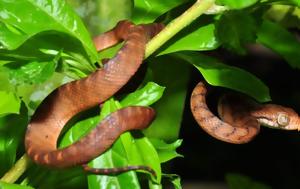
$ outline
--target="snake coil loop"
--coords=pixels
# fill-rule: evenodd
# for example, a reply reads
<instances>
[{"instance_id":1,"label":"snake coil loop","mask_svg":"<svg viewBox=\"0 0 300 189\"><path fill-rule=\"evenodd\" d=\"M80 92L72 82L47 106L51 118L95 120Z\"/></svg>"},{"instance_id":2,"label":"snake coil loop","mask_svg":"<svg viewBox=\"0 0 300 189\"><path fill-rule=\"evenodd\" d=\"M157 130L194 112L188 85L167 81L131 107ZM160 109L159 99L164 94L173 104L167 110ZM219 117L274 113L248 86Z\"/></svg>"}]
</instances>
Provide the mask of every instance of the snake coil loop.
<instances>
[{"instance_id":1,"label":"snake coil loop","mask_svg":"<svg viewBox=\"0 0 300 189\"><path fill-rule=\"evenodd\" d=\"M135 129L144 129L149 126L154 117L155 113L153 108L133 106L121 109L111 114L99 123L95 129L75 143L63 149L57 149L57 140L63 128L70 119L79 112L83 111L103 102L116 93L134 74L141 64L144 57L145 46L148 40L158 33L163 28L162 24L135 25L128 21L121 21L111 30L95 38L94 41L97 50L102 50L124 40L124 45L114 57L108 61L102 69L99 69L87 77L82 79L65 84L53 91L40 105L33 116L28 126L25 137L25 148L28 155L35 163L47 166L61 168L79 165L84 165L84 169L90 172L104 174L118 173L130 170L142 169L155 174L151 168L144 166L131 166L119 168L103 169L95 169L87 167L85 164L107 150L121 134L127 131Z\"/></svg>"},{"instance_id":2,"label":"snake coil loop","mask_svg":"<svg viewBox=\"0 0 300 189\"><path fill-rule=\"evenodd\" d=\"M224 95L219 102L218 107L219 118L210 111L206 103L207 88L207 84L203 82L199 82L192 92L190 103L192 113L199 126L210 135L218 139L229 143L240 144L249 142L259 133L261 124L268 127L289 130L299 130L300 126L300 119L297 113L293 109L274 104L259 104L249 99L246 99L240 95Z\"/></svg>"}]
</instances>

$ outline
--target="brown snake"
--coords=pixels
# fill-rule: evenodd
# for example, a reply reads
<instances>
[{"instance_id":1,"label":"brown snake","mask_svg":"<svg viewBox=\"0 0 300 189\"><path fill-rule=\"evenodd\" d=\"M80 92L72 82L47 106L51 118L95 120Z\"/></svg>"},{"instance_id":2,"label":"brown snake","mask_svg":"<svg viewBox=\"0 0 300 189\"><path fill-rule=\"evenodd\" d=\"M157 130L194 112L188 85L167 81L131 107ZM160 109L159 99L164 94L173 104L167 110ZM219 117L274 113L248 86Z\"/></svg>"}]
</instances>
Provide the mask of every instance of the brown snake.
<instances>
[{"instance_id":1,"label":"brown snake","mask_svg":"<svg viewBox=\"0 0 300 189\"><path fill-rule=\"evenodd\" d=\"M128 21L121 21L115 28L108 32L93 39L98 51L102 50L116 44L122 40L126 41L115 57L106 62L103 68L98 70L87 77L83 79L71 82L64 85L53 91L42 103L38 108L32 118L27 130L25 137L25 148L28 155L35 163L48 166L61 168L82 165L86 171L102 174L118 173L130 170L143 169L151 172L155 174L153 170L146 166L131 166L116 168L89 168L86 163L106 151L115 141L121 134L127 131L137 129L143 129L149 126L154 117L155 113L153 109L146 107L136 107L132 106L121 109L111 114L99 123L96 128L87 135L68 147L61 149L57 149L57 141L62 130L68 121L75 115L98 104L102 103L117 92L122 86L126 84L139 67L144 57L145 45L149 39L155 35L164 27L160 24L138 25L137 27ZM208 108L206 104L206 98L207 90L204 83L200 82L193 91L191 98L191 107L193 115L201 127L208 133L214 137L223 141L239 144L249 142L259 132L260 124L290 130L299 128L300 122L298 114L291 109L277 105L270 104L264 105L254 104L237 97L227 96L223 97L218 108L220 116L223 120L216 117Z\"/></svg>"},{"instance_id":2,"label":"brown snake","mask_svg":"<svg viewBox=\"0 0 300 189\"><path fill-rule=\"evenodd\" d=\"M274 128L289 130L299 130L300 126L300 119L297 113L293 109L273 104L259 104L238 95L226 95L219 101L218 110L221 119L214 115L209 109L206 103L207 89L207 83L199 82L192 93L190 104L193 115L199 125L210 135L220 140L231 143L240 144L249 142L259 133L260 125L262 125Z\"/></svg>"},{"instance_id":3,"label":"brown snake","mask_svg":"<svg viewBox=\"0 0 300 189\"><path fill-rule=\"evenodd\" d=\"M117 168L111 168L95 169L87 167L86 163L106 151L123 132L135 129L143 129L149 126L155 115L154 110L148 107L136 107L132 106L121 109L111 114L99 123L95 129L75 143L63 149L57 149L57 140L63 128L70 119L78 113L102 103L118 91L122 86L126 84L139 67L144 57L145 45L147 41L159 32L163 27L161 24L135 25L128 21L121 21L111 30L95 38L94 42L98 51L114 45L124 39L124 45L115 56L106 63L102 69L99 69L87 77L82 79L65 84L53 91L42 103L38 108L32 118L28 126L25 137L25 148L28 155L35 163L52 167L63 168L78 165L83 165L84 169L90 172L104 174L118 173L130 170L143 169L154 173L151 168L144 166L132 166Z\"/></svg>"}]
</instances>

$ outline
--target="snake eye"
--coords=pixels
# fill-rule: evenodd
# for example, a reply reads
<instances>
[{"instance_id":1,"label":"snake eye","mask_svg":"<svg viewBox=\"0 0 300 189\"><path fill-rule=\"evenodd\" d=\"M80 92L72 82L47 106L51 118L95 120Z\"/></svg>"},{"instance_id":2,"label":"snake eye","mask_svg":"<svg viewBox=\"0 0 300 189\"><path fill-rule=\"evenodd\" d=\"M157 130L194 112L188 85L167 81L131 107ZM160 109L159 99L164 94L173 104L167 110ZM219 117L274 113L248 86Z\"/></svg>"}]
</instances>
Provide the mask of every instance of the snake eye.
<instances>
[{"instance_id":1,"label":"snake eye","mask_svg":"<svg viewBox=\"0 0 300 189\"><path fill-rule=\"evenodd\" d=\"M280 126L287 126L289 124L290 120L288 115L284 113L281 113L278 115L277 122Z\"/></svg>"}]
</instances>

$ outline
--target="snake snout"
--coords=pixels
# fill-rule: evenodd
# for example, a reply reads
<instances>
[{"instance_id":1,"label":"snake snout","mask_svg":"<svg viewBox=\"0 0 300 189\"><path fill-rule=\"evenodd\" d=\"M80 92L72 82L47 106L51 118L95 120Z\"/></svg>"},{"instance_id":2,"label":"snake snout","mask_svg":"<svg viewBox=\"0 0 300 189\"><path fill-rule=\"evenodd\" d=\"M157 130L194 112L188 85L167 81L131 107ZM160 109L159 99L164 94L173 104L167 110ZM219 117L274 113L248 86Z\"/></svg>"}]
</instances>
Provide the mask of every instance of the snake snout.
<instances>
[{"instance_id":1,"label":"snake snout","mask_svg":"<svg viewBox=\"0 0 300 189\"><path fill-rule=\"evenodd\" d=\"M295 126L296 124L297 131L300 131L300 116L298 114L296 119L295 117L296 121L297 119Z\"/></svg>"}]
</instances>

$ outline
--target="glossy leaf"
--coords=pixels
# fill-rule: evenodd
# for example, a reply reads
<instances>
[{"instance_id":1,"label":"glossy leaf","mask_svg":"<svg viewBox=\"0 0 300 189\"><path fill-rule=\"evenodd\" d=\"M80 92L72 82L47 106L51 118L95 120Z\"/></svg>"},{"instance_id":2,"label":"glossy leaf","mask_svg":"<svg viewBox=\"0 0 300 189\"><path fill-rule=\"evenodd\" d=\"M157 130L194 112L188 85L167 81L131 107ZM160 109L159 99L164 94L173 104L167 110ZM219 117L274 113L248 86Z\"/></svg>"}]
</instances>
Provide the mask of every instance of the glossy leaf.
<instances>
[{"instance_id":1,"label":"glossy leaf","mask_svg":"<svg viewBox=\"0 0 300 189\"><path fill-rule=\"evenodd\" d=\"M24 104L22 103L19 114L11 114L4 116L0 117L0 163L1 161L0 168L0 175L3 175L4 171L6 171L12 166L15 161L17 150L20 143L23 139L24 133L28 123L28 115L27 110Z\"/></svg>"},{"instance_id":2,"label":"glossy leaf","mask_svg":"<svg viewBox=\"0 0 300 189\"><path fill-rule=\"evenodd\" d=\"M245 176L238 174L233 174L231 173L226 175L226 180L228 184L229 188L230 189L270 189L272 188L262 183L257 182L246 176Z\"/></svg>"},{"instance_id":3,"label":"glossy leaf","mask_svg":"<svg viewBox=\"0 0 300 189\"><path fill-rule=\"evenodd\" d=\"M172 183L175 189L182 189L181 183L181 179L179 175L173 174L164 174L164 176L163 174L164 178L168 178Z\"/></svg>"},{"instance_id":4,"label":"glossy leaf","mask_svg":"<svg viewBox=\"0 0 300 189\"><path fill-rule=\"evenodd\" d=\"M245 12L238 11L234 11L226 14L222 15L220 19L217 23L216 26L216 30L217 38L219 39L223 46L224 46L230 50L237 52L241 54L245 54L246 52L244 48L244 44L252 42L255 42L256 36L256 23L254 17L253 17Z\"/></svg>"},{"instance_id":5,"label":"glossy leaf","mask_svg":"<svg viewBox=\"0 0 300 189\"><path fill-rule=\"evenodd\" d=\"M0 77L1 81L0 90L5 90L14 93L14 95L22 99L22 100L26 105L28 109L29 107L29 115L31 115L40 103L41 101L45 99L45 97L49 95L49 93L59 86L67 82L71 81L71 79L62 74L54 72L52 76L49 78L43 83L34 84L22 82L22 80L18 81L19 85L16 85L17 80L15 79L21 79L20 75L16 75L17 78L13 79L12 77L9 81L9 69L5 68L2 70L0 66ZM37 80L38 81L45 77L45 76L41 75L41 78L36 78ZM29 74L28 77L32 77ZM3 84L1 83L4 82Z\"/></svg>"},{"instance_id":6,"label":"glossy leaf","mask_svg":"<svg viewBox=\"0 0 300 189\"><path fill-rule=\"evenodd\" d=\"M246 94L252 97L258 101L263 102L270 101L269 89L263 82L250 73L246 71L236 67L226 65L213 58L199 54L190 52L184 52L186 53L176 54L175 56L185 60L197 68L201 73L207 82L212 85L216 86L220 86L232 89Z\"/></svg>"},{"instance_id":7,"label":"glossy leaf","mask_svg":"<svg viewBox=\"0 0 300 189\"><path fill-rule=\"evenodd\" d=\"M154 0L148 1L150 0L134 0L134 5L133 14L131 19L137 24L144 23L150 23L152 22L161 15L165 13L175 7L187 2L187 0L176 0L168 1Z\"/></svg>"},{"instance_id":8,"label":"glossy leaf","mask_svg":"<svg viewBox=\"0 0 300 189\"><path fill-rule=\"evenodd\" d=\"M172 175L171 181L175 189L182 189L181 182L181 178L177 175Z\"/></svg>"},{"instance_id":9,"label":"glossy leaf","mask_svg":"<svg viewBox=\"0 0 300 189\"><path fill-rule=\"evenodd\" d=\"M158 115L149 128L144 131L145 135L150 138L159 138L166 141L173 141L177 139L179 134L184 107L187 91L187 86L189 73L189 65L185 64L181 61L177 59L173 58L169 56L159 56L153 60L149 66L146 81L153 81L161 85L166 87L164 94L160 101L154 104L153 107Z\"/></svg>"},{"instance_id":10,"label":"glossy leaf","mask_svg":"<svg viewBox=\"0 0 300 189\"><path fill-rule=\"evenodd\" d=\"M12 113L17 114L19 113L21 101L20 100L14 93L5 91L0 91L0 117L4 115Z\"/></svg>"},{"instance_id":11,"label":"glossy leaf","mask_svg":"<svg viewBox=\"0 0 300 189\"><path fill-rule=\"evenodd\" d=\"M97 59L97 52L92 42L89 34L80 19L66 3L65 1L45 0L47 1L22 0L17 1L0 1L0 40L3 48L11 50L18 48L22 43L34 35L46 31L59 31L71 35L79 40L85 48L90 57L91 62L95 62ZM23 7L21 8L16 8L17 7Z\"/></svg>"},{"instance_id":12,"label":"glossy leaf","mask_svg":"<svg viewBox=\"0 0 300 189\"><path fill-rule=\"evenodd\" d=\"M232 9L240 9L248 7L255 4L255 3L259 1L257 0L244 0L240 1L234 0L217 0L216 2L219 4L227 6Z\"/></svg>"},{"instance_id":13,"label":"glossy leaf","mask_svg":"<svg viewBox=\"0 0 300 189\"><path fill-rule=\"evenodd\" d=\"M51 62L31 62L16 68L11 67L7 67L9 68L9 72L10 80L11 84L15 85L25 84L23 83L32 84L42 83L44 82L52 76L55 70L56 65L55 62L49 61Z\"/></svg>"},{"instance_id":14,"label":"glossy leaf","mask_svg":"<svg viewBox=\"0 0 300 189\"><path fill-rule=\"evenodd\" d=\"M285 29L283 28L279 25L266 20L264 20L257 34L258 38L257 39L258 42L264 45L280 55L294 68L300 68L300 58L299 54L300 44L299 40Z\"/></svg>"},{"instance_id":15,"label":"glossy leaf","mask_svg":"<svg viewBox=\"0 0 300 189\"><path fill-rule=\"evenodd\" d=\"M0 181L0 188L3 189L33 189L32 187L28 186L24 186L16 184L11 184Z\"/></svg>"},{"instance_id":16,"label":"glossy leaf","mask_svg":"<svg viewBox=\"0 0 300 189\"><path fill-rule=\"evenodd\" d=\"M179 157L183 157L183 156L177 153L176 150L181 144L182 142L182 140L177 140L174 142L169 144L165 142L162 140L155 138L151 138L150 140L153 145L155 148L159 156L160 162L163 163L168 161L174 158Z\"/></svg>"},{"instance_id":17,"label":"glossy leaf","mask_svg":"<svg viewBox=\"0 0 300 189\"><path fill-rule=\"evenodd\" d=\"M212 24L212 23L202 26L199 27L200 23L196 23L198 24L193 24L171 39L165 46L159 54L160 55L166 54L174 52L187 50L196 51L212 50L217 48L220 44L218 40L215 35L215 24Z\"/></svg>"},{"instance_id":18,"label":"glossy leaf","mask_svg":"<svg viewBox=\"0 0 300 189\"><path fill-rule=\"evenodd\" d=\"M125 187L134 188L139 188L139 182L136 173L132 171L130 171L116 176L94 175L89 175L88 178L88 182L89 188L94 189L110 188L114 188L118 186L120 187L118 188L127 188ZM104 154L96 158L90 163L89 162L89 166L97 168L109 168L125 166L129 165L127 158L126 159L124 148L122 142L118 139L114 144L111 150L106 151Z\"/></svg>"},{"instance_id":19,"label":"glossy leaf","mask_svg":"<svg viewBox=\"0 0 300 189\"><path fill-rule=\"evenodd\" d=\"M38 34L33 37L29 39L16 50L0 50L0 58L9 61L4 66L8 67L11 65L15 65L11 69L15 70L19 69L26 64L31 64L29 63L35 62L36 64L41 63L41 66L47 62L49 62L50 69L45 74L46 77L50 75L50 70L57 68L55 71L59 72L63 72L64 74L71 75L70 73L75 72L69 70L75 69L80 70L84 77L96 69L95 65L90 63L86 55L84 50L79 41L75 40L69 36L65 34L61 33L59 35L55 34L44 33L42 34ZM50 65L53 61L53 67ZM76 76L76 79L81 77ZM57 62L59 63L57 67ZM44 76L42 74L40 77Z\"/></svg>"},{"instance_id":20,"label":"glossy leaf","mask_svg":"<svg viewBox=\"0 0 300 189\"><path fill-rule=\"evenodd\" d=\"M100 122L100 118L99 116L95 116L81 121L76 123L72 128L67 131L65 135L60 142L60 148L62 148L72 144L72 143L76 141L85 135L92 129Z\"/></svg>"},{"instance_id":21,"label":"glossy leaf","mask_svg":"<svg viewBox=\"0 0 300 189\"><path fill-rule=\"evenodd\" d=\"M175 174L163 174L164 181L165 180L167 180L172 183L172 184L174 188L175 189L182 189L180 176ZM149 183L149 189L163 189L164 187L163 185L154 183Z\"/></svg>"},{"instance_id":22,"label":"glossy leaf","mask_svg":"<svg viewBox=\"0 0 300 189\"><path fill-rule=\"evenodd\" d=\"M10 30L14 27L8 23L3 23L5 22L0 21L0 49L5 49L3 48L11 49L16 48L21 44L24 42L24 36L21 34L25 34L23 33L15 32L14 30L12 31ZM12 40L13 39L15 40Z\"/></svg>"},{"instance_id":23,"label":"glossy leaf","mask_svg":"<svg viewBox=\"0 0 300 189\"><path fill-rule=\"evenodd\" d=\"M140 137L136 138L134 142L135 146L133 151L132 144L128 143L126 143L128 144L123 146L127 147L125 149L128 155L128 157L132 157L137 154L140 154L138 158L130 158L129 160L130 164L141 165L143 164L148 166L152 168L155 172L156 173L156 177L152 179L157 183L161 183L161 175L162 173L160 164L160 160L158 154L156 150L150 141L145 137L143 138ZM131 152L126 150L130 148ZM133 154L134 151L135 151L139 152ZM126 140L129 141L131 140Z\"/></svg>"},{"instance_id":24,"label":"glossy leaf","mask_svg":"<svg viewBox=\"0 0 300 189\"><path fill-rule=\"evenodd\" d=\"M9 74L6 72L8 72L6 68L2 66L0 66L0 91L12 91L13 89L13 85L12 87L9 81Z\"/></svg>"},{"instance_id":25,"label":"glossy leaf","mask_svg":"<svg viewBox=\"0 0 300 189\"><path fill-rule=\"evenodd\" d=\"M149 82L142 88L132 93L127 95L121 102L122 106L124 107L132 105L141 106L147 106L151 105L159 99L161 98L164 91L165 87L162 87L157 84L153 82Z\"/></svg>"}]
</instances>

